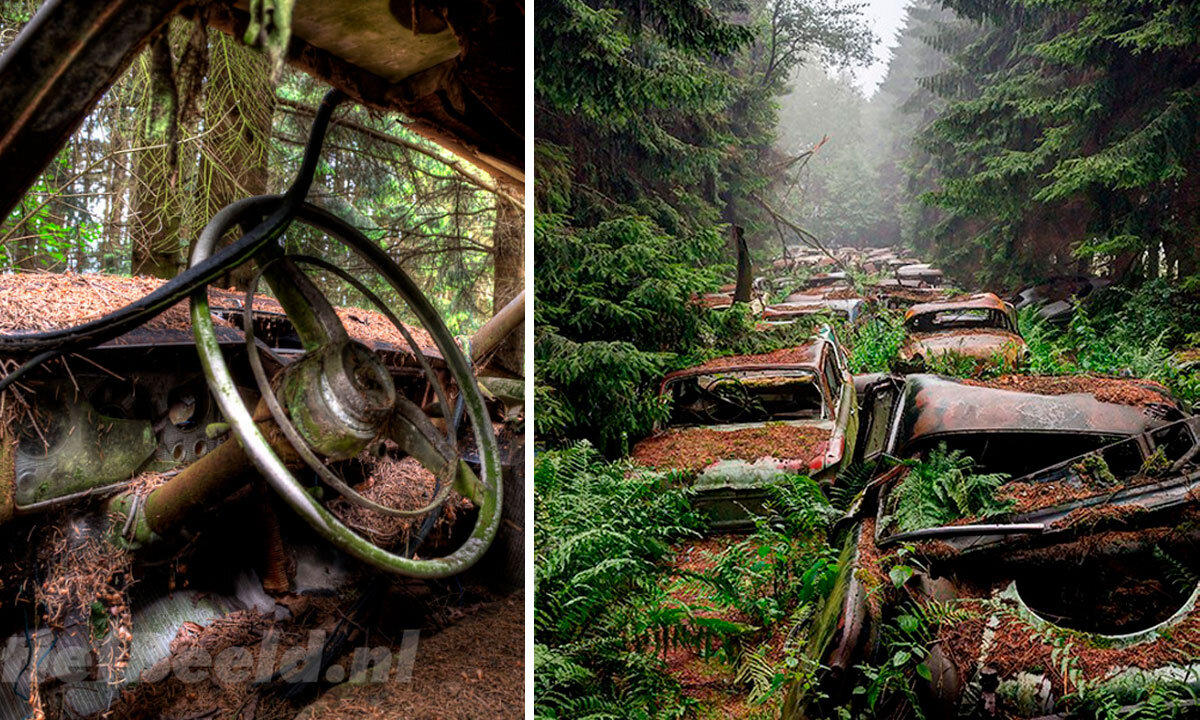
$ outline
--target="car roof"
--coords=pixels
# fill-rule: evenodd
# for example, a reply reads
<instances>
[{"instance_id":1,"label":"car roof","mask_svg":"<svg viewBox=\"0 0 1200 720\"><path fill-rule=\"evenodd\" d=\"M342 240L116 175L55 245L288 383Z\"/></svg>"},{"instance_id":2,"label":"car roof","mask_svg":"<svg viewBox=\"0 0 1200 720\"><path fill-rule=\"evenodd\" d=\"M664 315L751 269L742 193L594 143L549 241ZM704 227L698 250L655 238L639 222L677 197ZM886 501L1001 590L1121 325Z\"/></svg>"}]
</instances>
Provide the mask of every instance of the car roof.
<instances>
[{"instance_id":1,"label":"car roof","mask_svg":"<svg viewBox=\"0 0 1200 720\"><path fill-rule=\"evenodd\" d=\"M888 442L889 452L894 454L922 440L949 435L1008 432L1015 433L1080 434L1122 437L1142 433L1167 420L1148 411L1145 404L1125 404L1121 402L1107 402L1085 392L1076 392L1054 395L1020 391L964 382L931 374L917 374L907 376ZM1163 390L1161 396L1163 405L1174 406L1174 400ZM1132 386L1145 391L1146 386L1127 380Z\"/></svg>"},{"instance_id":2,"label":"car roof","mask_svg":"<svg viewBox=\"0 0 1200 720\"><path fill-rule=\"evenodd\" d=\"M976 293L968 296L917 304L912 306L907 312L905 318L906 320L919 315L950 310L981 309L990 309L1008 313L1012 306L993 293Z\"/></svg>"}]
</instances>

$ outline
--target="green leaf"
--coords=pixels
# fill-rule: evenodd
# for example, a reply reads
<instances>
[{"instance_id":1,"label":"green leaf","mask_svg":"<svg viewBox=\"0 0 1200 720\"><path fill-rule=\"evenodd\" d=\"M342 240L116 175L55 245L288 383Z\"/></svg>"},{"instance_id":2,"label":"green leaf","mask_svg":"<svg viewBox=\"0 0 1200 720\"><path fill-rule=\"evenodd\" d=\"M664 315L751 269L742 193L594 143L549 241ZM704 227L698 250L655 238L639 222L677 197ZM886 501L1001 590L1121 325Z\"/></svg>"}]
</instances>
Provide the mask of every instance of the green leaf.
<instances>
[{"instance_id":1,"label":"green leaf","mask_svg":"<svg viewBox=\"0 0 1200 720\"><path fill-rule=\"evenodd\" d=\"M911 566L903 565L896 565L888 573L895 587L899 588L905 584L913 575L915 571Z\"/></svg>"}]
</instances>

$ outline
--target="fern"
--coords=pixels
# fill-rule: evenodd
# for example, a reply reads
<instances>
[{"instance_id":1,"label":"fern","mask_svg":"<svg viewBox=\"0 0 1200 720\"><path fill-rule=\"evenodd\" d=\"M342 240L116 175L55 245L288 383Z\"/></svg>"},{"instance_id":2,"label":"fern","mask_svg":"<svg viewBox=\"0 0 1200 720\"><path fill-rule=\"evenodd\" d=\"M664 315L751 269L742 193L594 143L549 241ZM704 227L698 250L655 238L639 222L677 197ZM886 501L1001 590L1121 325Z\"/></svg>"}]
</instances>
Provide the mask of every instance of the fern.
<instances>
[{"instance_id":1,"label":"fern","mask_svg":"<svg viewBox=\"0 0 1200 720\"><path fill-rule=\"evenodd\" d=\"M944 524L964 518L984 518L1004 514L1011 510L1013 502L997 499L997 492L1008 476L1001 474L976 474L971 472L975 462L959 450L947 451L944 443L929 453L925 460L908 460L902 462L909 467L907 474L890 496L889 505L894 523L900 531L910 531Z\"/></svg>"},{"instance_id":2,"label":"fern","mask_svg":"<svg viewBox=\"0 0 1200 720\"><path fill-rule=\"evenodd\" d=\"M1189 566L1161 548L1157 544L1153 549L1153 555L1163 568L1165 576L1172 586L1179 592L1186 595L1192 593L1200 583L1200 571L1193 567Z\"/></svg>"}]
</instances>

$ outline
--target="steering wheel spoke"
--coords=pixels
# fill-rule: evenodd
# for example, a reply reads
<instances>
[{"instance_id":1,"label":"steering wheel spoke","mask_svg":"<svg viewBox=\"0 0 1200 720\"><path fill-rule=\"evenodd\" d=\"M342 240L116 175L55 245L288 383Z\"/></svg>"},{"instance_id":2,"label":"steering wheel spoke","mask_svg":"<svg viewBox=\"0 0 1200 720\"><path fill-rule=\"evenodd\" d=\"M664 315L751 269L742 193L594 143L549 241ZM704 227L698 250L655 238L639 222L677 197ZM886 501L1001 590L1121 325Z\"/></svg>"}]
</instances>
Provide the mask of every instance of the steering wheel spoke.
<instances>
[{"instance_id":1,"label":"steering wheel spoke","mask_svg":"<svg viewBox=\"0 0 1200 720\"><path fill-rule=\"evenodd\" d=\"M413 457L442 481L451 483L456 491L476 504L483 502L484 490L482 483L468 464L461 459L422 410L414 403L401 396L389 425L388 435L404 452Z\"/></svg>"}]
</instances>

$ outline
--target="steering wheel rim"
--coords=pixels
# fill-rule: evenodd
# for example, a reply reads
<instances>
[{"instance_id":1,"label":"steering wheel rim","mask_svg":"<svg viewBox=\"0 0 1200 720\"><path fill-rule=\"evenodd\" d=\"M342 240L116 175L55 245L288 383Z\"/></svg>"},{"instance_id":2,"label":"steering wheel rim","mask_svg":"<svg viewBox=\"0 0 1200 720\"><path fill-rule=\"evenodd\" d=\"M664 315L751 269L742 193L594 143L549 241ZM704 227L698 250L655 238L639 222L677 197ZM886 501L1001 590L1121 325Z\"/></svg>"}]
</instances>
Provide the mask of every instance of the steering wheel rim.
<instances>
[{"instance_id":1,"label":"steering wheel rim","mask_svg":"<svg viewBox=\"0 0 1200 720\"><path fill-rule=\"evenodd\" d=\"M733 407L737 412L727 417L718 417L713 410L706 410L705 412L709 419L717 423L734 423L749 412L747 408L722 394L716 392L717 389L728 386L737 388L739 393L748 400L749 394L740 380L730 377L722 377L711 383L705 390L707 394L713 398L715 402L726 407Z\"/></svg>"},{"instance_id":2,"label":"steering wheel rim","mask_svg":"<svg viewBox=\"0 0 1200 720\"><path fill-rule=\"evenodd\" d=\"M191 317L197 348L210 389L253 464L287 504L317 532L341 550L380 569L414 577L437 578L461 573L479 560L493 541L501 518L502 499L500 462L495 436L472 369L441 318L413 281L376 245L339 218L308 203L302 203L295 217L348 246L386 281L413 312L433 340L458 388L475 437L479 458L478 516L471 534L452 554L440 558L417 560L378 547L347 526L309 494L272 449L240 397L219 346L209 310L206 287L191 295ZM193 246L191 266L204 262L226 231L248 218L260 218L284 200L282 195L252 197L229 205L213 217Z\"/></svg>"}]
</instances>

